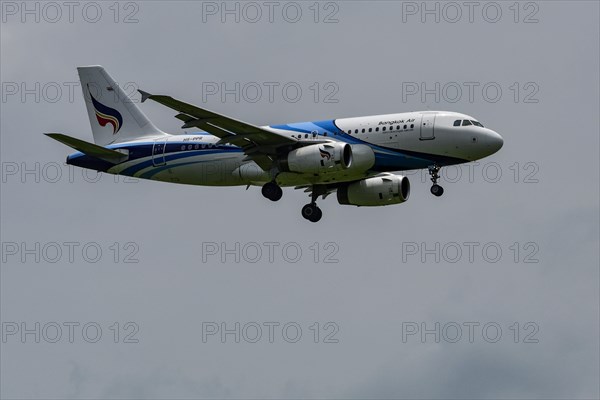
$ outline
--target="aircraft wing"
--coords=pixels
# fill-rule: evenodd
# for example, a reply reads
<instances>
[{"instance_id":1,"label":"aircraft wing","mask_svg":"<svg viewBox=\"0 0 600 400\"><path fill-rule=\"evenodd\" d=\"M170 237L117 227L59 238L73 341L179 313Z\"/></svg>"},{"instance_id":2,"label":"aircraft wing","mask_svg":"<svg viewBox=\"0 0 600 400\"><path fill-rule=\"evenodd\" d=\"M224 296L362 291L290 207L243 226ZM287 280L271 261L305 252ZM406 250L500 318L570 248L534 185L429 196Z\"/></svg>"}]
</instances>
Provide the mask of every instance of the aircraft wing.
<instances>
[{"instance_id":1,"label":"aircraft wing","mask_svg":"<svg viewBox=\"0 0 600 400\"><path fill-rule=\"evenodd\" d=\"M192 105L165 95L155 95L139 90L142 96L142 103L148 98L179 112L176 117L184 122L183 128L196 127L222 139L216 144L229 143L241 147L249 159L254 161L265 170L269 170L276 156L285 153L293 148L309 144L305 141L282 135L270 130L247 123ZM311 140L310 145L321 141Z\"/></svg>"}]
</instances>

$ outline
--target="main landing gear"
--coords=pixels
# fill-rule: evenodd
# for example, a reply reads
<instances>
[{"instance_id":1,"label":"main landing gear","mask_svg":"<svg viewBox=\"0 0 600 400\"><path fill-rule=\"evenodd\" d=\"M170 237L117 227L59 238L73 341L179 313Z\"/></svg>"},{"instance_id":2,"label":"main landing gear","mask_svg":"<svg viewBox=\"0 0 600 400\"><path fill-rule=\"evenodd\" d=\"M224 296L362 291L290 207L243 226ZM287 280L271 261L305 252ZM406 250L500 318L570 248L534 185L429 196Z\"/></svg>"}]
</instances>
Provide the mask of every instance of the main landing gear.
<instances>
[{"instance_id":1,"label":"main landing gear","mask_svg":"<svg viewBox=\"0 0 600 400\"><path fill-rule=\"evenodd\" d=\"M444 190L441 186L437 184L437 182L439 178L439 171L441 167L437 166L438 165L428 166L429 173L431 176L431 180L433 184L430 190L432 194L436 196L437 197L442 196L444 192Z\"/></svg>"},{"instance_id":2,"label":"main landing gear","mask_svg":"<svg viewBox=\"0 0 600 400\"><path fill-rule=\"evenodd\" d=\"M272 201L277 201L281 199L283 194L283 190L281 188L277 183L273 182L269 182L264 184L262 188L262 192L263 196Z\"/></svg>"},{"instance_id":3,"label":"main landing gear","mask_svg":"<svg viewBox=\"0 0 600 400\"><path fill-rule=\"evenodd\" d=\"M312 222L318 222L322 217L322 212L320 208L314 203L310 203L305 205L302 209L302 216L306 219Z\"/></svg>"},{"instance_id":4,"label":"main landing gear","mask_svg":"<svg viewBox=\"0 0 600 400\"><path fill-rule=\"evenodd\" d=\"M320 195L324 193L319 190L319 187L313 186L311 197L311 203L305 205L302 209L302 216L306 219L312 222L318 222L322 217L322 210L316 205L316 200Z\"/></svg>"},{"instance_id":5,"label":"main landing gear","mask_svg":"<svg viewBox=\"0 0 600 400\"><path fill-rule=\"evenodd\" d=\"M312 222L318 222L322 217L322 212L315 202L319 195L325 195L327 192L323 190L320 186L313 186L311 196L311 202L302 208L302 216L306 219ZM283 192L280 186L274 181L263 184L262 191L263 196L272 201L277 201L282 198Z\"/></svg>"}]
</instances>

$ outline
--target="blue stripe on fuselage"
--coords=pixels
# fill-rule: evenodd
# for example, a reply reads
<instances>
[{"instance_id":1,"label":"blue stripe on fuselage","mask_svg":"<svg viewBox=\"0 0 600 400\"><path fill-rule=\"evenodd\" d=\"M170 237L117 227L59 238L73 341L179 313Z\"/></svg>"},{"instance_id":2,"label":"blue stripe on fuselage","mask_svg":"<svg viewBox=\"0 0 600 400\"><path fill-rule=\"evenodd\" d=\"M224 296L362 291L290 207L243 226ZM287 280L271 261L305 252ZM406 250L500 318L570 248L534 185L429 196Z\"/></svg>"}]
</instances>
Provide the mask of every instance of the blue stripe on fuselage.
<instances>
[{"instance_id":1,"label":"blue stripe on fuselage","mask_svg":"<svg viewBox=\"0 0 600 400\"><path fill-rule=\"evenodd\" d=\"M271 128L308 135L313 134L352 144L366 145L372 148L375 154L375 160L374 171L390 171L426 168L434 163L443 166L469 162L463 159L399 149L386 147L367 142L345 132L336 125L335 120L323 120L319 121L276 125L270 126ZM183 141L181 142L167 143L164 153L165 162L193 156L232 152L242 152L241 148L230 145L215 146L211 143ZM105 172L115 165L80 153L74 153L67 158L67 164L73 165ZM152 156L155 143L151 142L144 142L132 144L115 144L106 147L113 149L126 149L130 152L128 162ZM145 168L151 167L155 161L150 159L125 168L120 174L132 176ZM187 149L191 145L205 145L214 146L203 149ZM157 154L156 157L162 165L163 154ZM194 135L211 135L205 132L194 132ZM182 146L186 147L186 150L182 150ZM150 173L146 172L143 177ZM156 168L164 167L161 165Z\"/></svg>"},{"instance_id":2,"label":"blue stripe on fuselage","mask_svg":"<svg viewBox=\"0 0 600 400\"><path fill-rule=\"evenodd\" d=\"M335 120L323 120L321 121L297 123L271 126L273 128L308 134L316 133L319 136L326 136L335 140L339 140L351 144L361 144L370 146L375 153L375 164L372 169L376 171L390 171L406 169L415 169L426 168L434 163L442 166L463 163L469 161L463 159L445 156L398 149L381 146L360 139L346 133L335 124Z\"/></svg>"},{"instance_id":3,"label":"blue stripe on fuselage","mask_svg":"<svg viewBox=\"0 0 600 400\"><path fill-rule=\"evenodd\" d=\"M169 155L165 154L164 160L167 162L190 157L196 156L222 153L241 152L242 148L230 148L228 149L215 149L193 150L180 151ZM158 161L155 159L150 159L128 167L119 173L122 175L134 176L134 174L146 168L153 166ZM162 167L162 155L159 155L158 160Z\"/></svg>"},{"instance_id":4,"label":"blue stripe on fuselage","mask_svg":"<svg viewBox=\"0 0 600 400\"><path fill-rule=\"evenodd\" d=\"M164 153L164 160L168 162L178 159L201 155L224 153L237 153L242 152L241 148L229 145L216 146L212 143L193 143L193 144L213 146L204 148L187 150L187 146L191 144L190 142L179 142L175 143L168 143ZM104 172L115 166L115 164L78 152L72 154L67 157L67 164ZM112 145L107 147L111 149L125 149L129 151L129 158L126 162L147 158L152 156L154 143L143 142L143 143ZM163 160L163 153L156 154L156 162L151 158L142 162L137 163L123 170L118 174L132 176L139 171L145 168L152 166L154 162L162 164ZM186 146L186 150L181 150L182 146Z\"/></svg>"}]
</instances>

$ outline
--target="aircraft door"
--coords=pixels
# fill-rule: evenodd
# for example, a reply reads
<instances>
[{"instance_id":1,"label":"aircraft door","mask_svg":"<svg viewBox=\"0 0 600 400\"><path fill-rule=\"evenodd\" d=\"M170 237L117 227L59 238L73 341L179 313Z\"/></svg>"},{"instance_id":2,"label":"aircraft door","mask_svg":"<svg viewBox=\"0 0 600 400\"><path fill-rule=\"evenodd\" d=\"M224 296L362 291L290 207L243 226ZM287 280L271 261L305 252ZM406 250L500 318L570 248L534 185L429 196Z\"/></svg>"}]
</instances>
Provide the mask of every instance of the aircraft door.
<instances>
[{"instance_id":1,"label":"aircraft door","mask_svg":"<svg viewBox=\"0 0 600 400\"><path fill-rule=\"evenodd\" d=\"M430 140L435 139L434 133L435 113L429 113L427 114L422 114L420 126L420 140Z\"/></svg>"},{"instance_id":2,"label":"aircraft door","mask_svg":"<svg viewBox=\"0 0 600 400\"><path fill-rule=\"evenodd\" d=\"M158 139L153 142L152 154L153 166L161 166L166 164L165 157L166 144L166 140L162 139Z\"/></svg>"}]
</instances>

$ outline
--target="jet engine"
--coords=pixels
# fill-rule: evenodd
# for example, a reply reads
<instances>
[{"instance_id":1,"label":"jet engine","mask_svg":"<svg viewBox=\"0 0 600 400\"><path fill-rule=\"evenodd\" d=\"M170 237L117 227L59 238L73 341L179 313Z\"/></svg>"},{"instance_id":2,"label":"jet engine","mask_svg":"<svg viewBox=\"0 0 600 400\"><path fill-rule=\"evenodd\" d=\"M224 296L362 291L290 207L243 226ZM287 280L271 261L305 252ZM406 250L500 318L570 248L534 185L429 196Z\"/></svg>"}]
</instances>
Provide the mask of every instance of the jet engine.
<instances>
[{"instance_id":1,"label":"jet engine","mask_svg":"<svg viewBox=\"0 0 600 400\"><path fill-rule=\"evenodd\" d=\"M350 169L355 170L365 171L372 167L375 159L373 151L368 146L358 145L351 145L347 143L337 142L332 142L328 143L311 145L299 148L290 152L280 163L281 170L286 172L307 173L320 174L325 173L332 173Z\"/></svg>"},{"instance_id":2,"label":"jet engine","mask_svg":"<svg viewBox=\"0 0 600 400\"><path fill-rule=\"evenodd\" d=\"M410 192L410 183L408 177L385 173L355 182L346 184L337 189L337 196L339 204L345 205L368 206L382 206L403 203L409 198Z\"/></svg>"}]
</instances>

